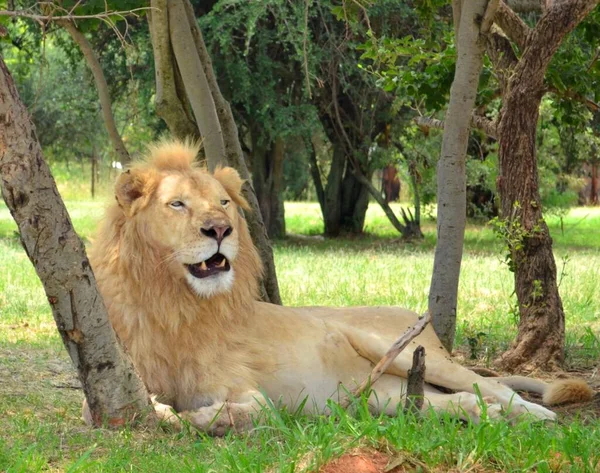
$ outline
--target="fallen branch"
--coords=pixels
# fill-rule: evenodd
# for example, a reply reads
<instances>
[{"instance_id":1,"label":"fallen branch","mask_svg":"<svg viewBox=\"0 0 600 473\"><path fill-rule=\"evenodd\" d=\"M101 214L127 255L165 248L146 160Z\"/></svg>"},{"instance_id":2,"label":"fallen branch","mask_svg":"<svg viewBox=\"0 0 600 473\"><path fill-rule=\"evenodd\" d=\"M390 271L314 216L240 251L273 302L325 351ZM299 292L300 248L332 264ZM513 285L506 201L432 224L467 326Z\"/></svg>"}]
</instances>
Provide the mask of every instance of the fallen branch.
<instances>
[{"instance_id":1,"label":"fallen branch","mask_svg":"<svg viewBox=\"0 0 600 473\"><path fill-rule=\"evenodd\" d=\"M376 365L366 380L352 392L351 396L344 398L340 404L344 409L350 405L351 397L358 397L369 387L374 385L377 380L385 373L390 365L396 358L408 345L416 337L421 334L431 319L429 312L426 312L413 327L407 330L401 337L397 339L383 357Z\"/></svg>"},{"instance_id":2,"label":"fallen branch","mask_svg":"<svg viewBox=\"0 0 600 473\"><path fill-rule=\"evenodd\" d=\"M413 354L413 361L411 369L408 371L406 399L405 403L404 412L409 413L417 414L421 411L424 401L424 383L426 366L425 365L425 350L423 346L419 345Z\"/></svg>"}]
</instances>

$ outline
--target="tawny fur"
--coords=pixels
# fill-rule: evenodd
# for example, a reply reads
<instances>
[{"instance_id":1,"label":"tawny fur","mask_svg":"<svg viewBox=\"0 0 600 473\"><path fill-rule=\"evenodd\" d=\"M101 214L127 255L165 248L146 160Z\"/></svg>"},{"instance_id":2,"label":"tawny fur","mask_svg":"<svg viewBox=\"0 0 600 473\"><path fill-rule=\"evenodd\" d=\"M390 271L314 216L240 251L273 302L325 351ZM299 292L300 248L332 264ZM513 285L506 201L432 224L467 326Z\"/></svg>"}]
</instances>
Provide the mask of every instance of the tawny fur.
<instances>
[{"instance_id":1,"label":"tawny fur","mask_svg":"<svg viewBox=\"0 0 600 473\"><path fill-rule=\"evenodd\" d=\"M555 405L573 402L584 402L589 401L593 398L595 393L587 383L582 380L576 379L566 379L564 380L558 380L549 384L543 394L543 402L547 405Z\"/></svg>"},{"instance_id":2,"label":"tawny fur","mask_svg":"<svg viewBox=\"0 0 600 473\"><path fill-rule=\"evenodd\" d=\"M235 264L235 280L231 292L208 299L199 299L182 279L173 279L169 266L178 264L149 243L147 232L150 225L169 225L154 220L151 212L143 219L129 219L130 212L119 197L119 182L117 182L117 196L119 201L108 208L90 253L90 259L108 309L112 325L133 358L136 366L151 392L157 393L174 403L184 406L197 394L231 390L253 383L256 369L268 369L268 362L256 367L246 353L261 348L247 343L244 336L245 319L253 310L252 303L258 296L257 276L261 275L262 265L245 225L238 225L240 252ZM188 143L172 142L149 148L148 156L142 161L134 164L128 172L139 176L143 196L134 203L136 212L150 206L159 180L167 173L179 172L193 178L207 174L206 170L194 165L198 149ZM241 187L242 181L226 171L224 185L233 193ZM237 195L239 202L246 202Z\"/></svg>"},{"instance_id":3,"label":"tawny fur","mask_svg":"<svg viewBox=\"0 0 600 473\"><path fill-rule=\"evenodd\" d=\"M116 202L109 207L89 256L114 329L130 353L149 390L178 411L193 411L189 417L198 428L221 432L230 425L230 415L249 420L262 393L295 409L299 405L312 412L326 409L328 399L337 397L340 384L350 388L363 381L397 337L417 321L417 313L397 307L325 308L289 308L258 302L258 280L262 275L262 265L239 207L248 208L240 192L243 182L232 168L219 168L212 175L194 163L199 148L190 143L164 142L149 148L147 157L118 177L115 188ZM473 387L476 383L483 396L499 404L487 408L488 415L502 412L501 406L511 406L515 415L528 412L540 419L554 419L555 413L520 398L509 386L530 386L535 390L546 391L545 383L512 377L504 380L484 378L452 361L430 325L411 346L401 353L374 387L374 407L393 415L404 396L406 374L412 363L412 351L419 343L427 349L426 408L449 412L478 421L481 412ZM219 245L228 245L238 253L231 261L233 283L229 290L202 297L191 287L186 266L201 261L178 261L185 252L201 255L200 245L216 245L215 241L201 233L202 223L216 219L230 223L233 232ZM551 403L582 399L591 392L583 382L566 381L549 388L544 399ZM188 199L185 212L170 207L171 200ZM457 394L442 394L435 386L451 389ZM169 412L168 406L162 405L156 411Z\"/></svg>"}]
</instances>

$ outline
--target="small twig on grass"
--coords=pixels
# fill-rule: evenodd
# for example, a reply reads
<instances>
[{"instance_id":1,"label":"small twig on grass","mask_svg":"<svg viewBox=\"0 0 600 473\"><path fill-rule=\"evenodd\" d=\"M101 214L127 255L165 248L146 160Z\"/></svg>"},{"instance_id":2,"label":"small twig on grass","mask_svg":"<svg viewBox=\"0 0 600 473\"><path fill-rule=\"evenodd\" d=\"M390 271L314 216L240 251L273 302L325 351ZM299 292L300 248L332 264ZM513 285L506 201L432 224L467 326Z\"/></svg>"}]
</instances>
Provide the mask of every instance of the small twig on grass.
<instances>
[{"instance_id":1,"label":"small twig on grass","mask_svg":"<svg viewBox=\"0 0 600 473\"><path fill-rule=\"evenodd\" d=\"M429 312L427 311L412 328L408 329L401 337L397 339L386 353L383 358L379 361L365 381L353 391L351 395L344 398L340 404L342 408L346 408L350 405L351 397L359 397L368 387L373 385L386 371L391 364L396 358L408 345L416 337L423 331L431 319Z\"/></svg>"},{"instance_id":2,"label":"small twig on grass","mask_svg":"<svg viewBox=\"0 0 600 473\"><path fill-rule=\"evenodd\" d=\"M411 369L408 372L406 399L404 409L404 413L409 413L418 414L423 406L424 400L424 382L426 366L425 365L425 350L423 346L419 345L413 354L413 361Z\"/></svg>"}]
</instances>

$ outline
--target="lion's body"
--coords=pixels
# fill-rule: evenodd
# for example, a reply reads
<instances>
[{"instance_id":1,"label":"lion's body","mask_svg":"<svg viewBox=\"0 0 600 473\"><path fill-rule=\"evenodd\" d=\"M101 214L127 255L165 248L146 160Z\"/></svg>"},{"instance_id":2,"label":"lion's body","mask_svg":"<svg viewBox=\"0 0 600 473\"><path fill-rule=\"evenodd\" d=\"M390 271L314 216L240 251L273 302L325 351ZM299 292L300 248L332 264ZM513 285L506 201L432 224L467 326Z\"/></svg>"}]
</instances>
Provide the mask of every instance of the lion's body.
<instances>
[{"instance_id":1,"label":"lion's body","mask_svg":"<svg viewBox=\"0 0 600 473\"><path fill-rule=\"evenodd\" d=\"M349 389L362 382L397 337L418 320L415 312L393 307L331 308L289 308L257 302L261 263L237 207L246 205L240 194L241 182L235 172L227 168L216 171L214 177L190 165L196 151L189 146L173 143L153 148L149 162L137 165L117 181L117 204L110 208L90 256L114 328L151 392L157 395L156 412L169 418L166 402L199 427L219 433L233 423L246 426L263 394L294 408L307 397L306 411L323 411L329 398L338 397L340 384ZM541 418L554 418L553 412L523 400L503 383L481 377L452 361L429 326L395 361L386 374L375 385L374 408L394 412L404 393L406 374L412 359L412 348L420 344L427 350L426 403L439 410L452 410L459 415L477 420L481 411L472 390L476 382L484 396L492 397L489 412L498 412L512 402L517 412L528 411ZM433 386L442 386L459 393L443 395ZM567 388L561 400L567 400L573 391ZM545 383L538 382L537 391L545 391ZM516 377L512 385L520 385Z\"/></svg>"}]
</instances>

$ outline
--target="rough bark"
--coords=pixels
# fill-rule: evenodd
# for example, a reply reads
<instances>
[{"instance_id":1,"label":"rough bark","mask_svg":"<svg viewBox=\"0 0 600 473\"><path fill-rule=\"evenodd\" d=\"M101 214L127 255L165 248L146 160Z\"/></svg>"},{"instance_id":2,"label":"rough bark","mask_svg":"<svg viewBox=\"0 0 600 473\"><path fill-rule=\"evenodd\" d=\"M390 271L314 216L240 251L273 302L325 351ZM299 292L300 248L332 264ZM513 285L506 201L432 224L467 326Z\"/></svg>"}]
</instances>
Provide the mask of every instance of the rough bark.
<instances>
[{"instance_id":1,"label":"rough bark","mask_svg":"<svg viewBox=\"0 0 600 473\"><path fill-rule=\"evenodd\" d=\"M437 183L437 200L438 204L437 225L437 240L432 278L429 295L429 310L432 316L433 327L446 349L451 351L455 335L457 296L466 220L466 156L471 118L475 103L479 77L483 65L484 43L478 22L484 17L489 0L473 0L462 2L457 41L457 49L458 55L455 76L451 89L450 100L445 122L441 156L438 164Z\"/></svg>"},{"instance_id":2,"label":"rough bark","mask_svg":"<svg viewBox=\"0 0 600 473\"><path fill-rule=\"evenodd\" d=\"M194 140L200 140L200 134L197 126L193 119L188 113L188 103L184 90L178 90L176 77L177 71L170 40L167 0L151 0L151 8L148 12L148 20L152 43L155 66L156 91L155 102L157 114L164 120L173 136L182 139L190 138Z\"/></svg>"},{"instance_id":3,"label":"rough bark","mask_svg":"<svg viewBox=\"0 0 600 473\"><path fill-rule=\"evenodd\" d=\"M224 139L215 104L201 60L197 51L186 11L185 4L189 0L168 0L168 19L171 42L176 62L184 84L186 93L192 109L200 132L209 170L214 171L216 167L227 163Z\"/></svg>"},{"instance_id":4,"label":"rough bark","mask_svg":"<svg viewBox=\"0 0 600 473\"><path fill-rule=\"evenodd\" d=\"M19 228L21 242L43 285L62 339L77 370L95 425L121 426L131 421L149 406L149 397L129 358L120 347L110 323L82 242L75 232L42 153L31 118L20 100L12 79L0 57L0 174L2 181L2 195Z\"/></svg>"},{"instance_id":5,"label":"rough bark","mask_svg":"<svg viewBox=\"0 0 600 473\"><path fill-rule=\"evenodd\" d=\"M104 123L116 154L120 162L126 165L130 160L130 156L117 129L113 114L111 101L107 83L101 66L91 45L83 33L79 31L73 22L65 20L60 20L56 22L63 27L69 34L73 40L78 46L84 56L87 64L93 75L97 90L103 116Z\"/></svg>"},{"instance_id":6,"label":"rough bark","mask_svg":"<svg viewBox=\"0 0 600 473\"><path fill-rule=\"evenodd\" d=\"M200 58L216 108L224 139L226 163L236 169L245 182L242 189L244 196L250 205L251 211L246 214L246 219L252 239L259 252L264 268L265 274L261 283L263 300L277 304L281 304L281 300L277 278L273 252L261 214L255 192L252 186L248 169L242 150L237 127L230 105L223 96L216 80L210 57L207 50L200 30L198 26L189 0L185 0L184 5L197 53Z\"/></svg>"},{"instance_id":7,"label":"rough bark","mask_svg":"<svg viewBox=\"0 0 600 473\"><path fill-rule=\"evenodd\" d=\"M315 144L311 141L308 146L310 169L311 174L315 188L317 199L319 203L322 215L324 215L325 209L325 194L323 184L321 178L321 174L318 163L317 158L317 152Z\"/></svg>"},{"instance_id":8,"label":"rough bark","mask_svg":"<svg viewBox=\"0 0 600 473\"><path fill-rule=\"evenodd\" d=\"M518 299L520 316L518 337L512 348L502 356L500 363L504 368L512 370L551 369L559 368L564 358L564 314L556 279L556 266L552 250L552 241L542 215L542 210L538 188L538 175L536 157L536 130L539 114L539 107L544 91L544 76L549 63L566 35L598 4L598 0L573 0L556 3L547 10L531 33L528 45L512 74L504 98L499 127L499 151L500 173L498 184L501 196L502 215L508 220L508 229L517 228L512 222L518 223L518 234L513 235L520 244L511 244L511 255L515 277L515 291Z\"/></svg>"},{"instance_id":9,"label":"rough bark","mask_svg":"<svg viewBox=\"0 0 600 473\"><path fill-rule=\"evenodd\" d=\"M324 192L324 210L323 214L324 222L324 232L326 236L334 237L339 235L341 231L341 190L346 160L342 146L336 145L334 142L332 160Z\"/></svg>"},{"instance_id":10,"label":"rough bark","mask_svg":"<svg viewBox=\"0 0 600 473\"><path fill-rule=\"evenodd\" d=\"M420 413L424 402L424 386L426 365L425 364L425 350L423 346L419 345L413 353L413 361L411 369L409 369L407 379L407 384L406 399L404 408L404 412L410 412L414 414Z\"/></svg>"},{"instance_id":11,"label":"rough bark","mask_svg":"<svg viewBox=\"0 0 600 473\"><path fill-rule=\"evenodd\" d=\"M280 137L272 143L264 144L259 137L253 135L252 164L252 173L253 185L259 205L264 224L271 239L285 237L284 205L282 192L283 172L283 164L285 148L285 143Z\"/></svg>"}]
</instances>

